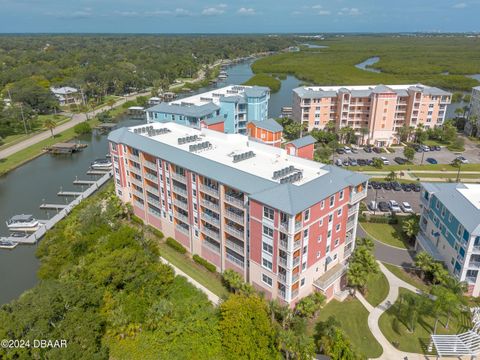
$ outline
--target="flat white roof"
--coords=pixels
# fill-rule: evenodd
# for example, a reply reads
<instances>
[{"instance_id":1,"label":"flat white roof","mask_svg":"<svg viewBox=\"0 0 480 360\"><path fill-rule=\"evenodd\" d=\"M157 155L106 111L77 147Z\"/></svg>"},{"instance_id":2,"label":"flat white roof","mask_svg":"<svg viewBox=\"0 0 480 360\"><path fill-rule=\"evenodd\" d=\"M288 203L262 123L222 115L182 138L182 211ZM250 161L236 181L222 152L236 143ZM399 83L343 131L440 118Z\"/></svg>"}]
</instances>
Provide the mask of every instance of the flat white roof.
<instances>
[{"instance_id":1,"label":"flat white roof","mask_svg":"<svg viewBox=\"0 0 480 360\"><path fill-rule=\"evenodd\" d=\"M456 190L459 192L464 196L466 200L470 202L476 209L480 210L480 184L464 184L466 188L458 189Z\"/></svg>"},{"instance_id":2,"label":"flat white roof","mask_svg":"<svg viewBox=\"0 0 480 360\"><path fill-rule=\"evenodd\" d=\"M226 134L212 130L204 129L196 129L170 122L166 123L150 123L147 125L142 125L128 128L130 132L135 132L136 129L153 126L153 129L167 128L170 132L158 135L148 136L147 131L139 134L179 149L183 151L189 152L190 145L199 144L206 141L210 142L212 146L208 149L195 152L196 155L201 156L227 166L270 180L279 182L282 176L277 179L273 179L274 172L293 166L295 170L285 175L286 176L290 175L296 172L302 172L302 179L292 183L293 185L301 185L328 173L328 171L322 168L324 164L293 156L288 155L285 150L261 143L249 140L247 136L239 134ZM253 151L256 156L233 163L234 155L237 155ZM178 139L183 137L196 135L199 140L182 144L178 144Z\"/></svg>"},{"instance_id":3,"label":"flat white roof","mask_svg":"<svg viewBox=\"0 0 480 360\"><path fill-rule=\"evenodd\" d=\"M169 102L169 104L179 104L186 103L194 105L201 105L209 102L213 102L214 104L218 105L221 97L225 96L229 96L242 95L246 88L251 88L251 86L237 85L230 85L225 87L198 94L188 97L179 99Z\"/></svg>"}]
</instances>

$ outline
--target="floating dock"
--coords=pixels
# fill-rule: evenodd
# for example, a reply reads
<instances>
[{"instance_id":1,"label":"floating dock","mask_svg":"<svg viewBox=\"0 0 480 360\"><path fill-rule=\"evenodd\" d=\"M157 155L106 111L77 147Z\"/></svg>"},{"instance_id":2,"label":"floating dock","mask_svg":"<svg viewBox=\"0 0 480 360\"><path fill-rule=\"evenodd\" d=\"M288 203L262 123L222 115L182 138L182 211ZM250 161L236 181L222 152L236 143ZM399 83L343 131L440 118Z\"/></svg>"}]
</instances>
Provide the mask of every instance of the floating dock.
<instances>
[{"instance_id":1,"label":"floating dock","mask_svg":"<svg viewBox=\"0 0 480 360\"><path fill-rule=\"evenodd\" d=\"M67 205L59 204L52 204L44 203L40 205L40 209L46 209L46 210L50 209L59 210L63 209L67 207Z\"/></svg>"},{"instance_id":2,"label":"floating dock","mask_svg":"<svg viewBox=\"0 0 480 360\"><path fill-rule=\"evenodd\" d=\"M82 195L83 192L67 191L60 191L56 194L59 196L78 196Z\"/></svg>"},{"instance_id":3,"label":"floating dock","mask_svg":"<svg viewBox=\"0 0 480 360\"><path fill-rule=\"evenodd\" d=\"M46 151L53 154L72 154L72 153L80 151L88 146L87 144L75 143L58 143L44 149L46 150Z\"/></svg>"},{"instance_id":4,"label":"floating dock","mask_svg":"<svg viewBox=\"0 0 480 360\"><path fill-rule=\"evenodd\" d=\"M96 183L95 181L91 180L77 180L79 179L73 181L74 186L75 185L91 185Z\"/></svg>"},{"instance_id":5,"label":"floating dock","mask_svg":"<svg viewBox=\"0 0 480 360\"><path fill-rule=\"evenodd\" d=\"M104 170L91 170L87 171L87 175L104 175L110 171L111 170L106 169Z\"/></svg>"}]
</instances>

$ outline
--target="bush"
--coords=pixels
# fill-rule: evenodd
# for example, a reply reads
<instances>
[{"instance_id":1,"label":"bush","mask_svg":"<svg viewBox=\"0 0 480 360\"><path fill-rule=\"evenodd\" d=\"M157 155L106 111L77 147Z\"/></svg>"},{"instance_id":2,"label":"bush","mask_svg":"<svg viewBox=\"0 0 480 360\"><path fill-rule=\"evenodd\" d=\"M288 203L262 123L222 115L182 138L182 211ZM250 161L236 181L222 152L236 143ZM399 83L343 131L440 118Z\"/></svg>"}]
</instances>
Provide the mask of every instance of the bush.
<instances>
[{"instance_id":1,"label":"bush","mask_svg":"<svg viewBox=\"0 0 480 360\"><path fill-rule=\"evenodd\" d=\"M185 254L187 251L185 247L181 244L171 237L168 237L166 241L167 245L169 246L178 252L182 254Z\"/></svg>"},{"instance_id":2,"label":"bush","mask_svg":"<svg viewBox=\"0 0 480 360\"><path fill-rule=\"evenodd\" d=\"M163 240L164 236L163 232L150 225L148 225L148 230L157 237Z\"/></svg>"},{"instance_id":3,"label":"bush","mask_svg":"<svg viewBox=\"0 0 480 360\"><path fill-rule=\"evenodd\" d=\"M193 260L197 263L205 267L208 271L212 272L216 272L216 266L213 264L202 258L196 254L194 255L193 256Z\"/></svg>"},{"instance_id":4,"label":"bush","mask_svg":"<svg viewBox=\"0 0 480 360\"><path fill-rule=\"evenodd\" d=\"M89 123L85 122L83 122L74 126L74 131L75 133L80 135L85 134L90 134L92 131L92 129Z\"/></svg>"},{"instance_id":5,"label":"bush","mask_svg":"<svg viewBox=\"0 0 480 360\"><path fill-rule=\"evenodd\" d=\"M139 225L144 225L144 224L143 220L139 217L135 215L132 215L131 218L132 222L133 222Z\"/></svg>"},{"instance_id":6,"label":"bush","mask_svg":"<svg viewBox=\"0 0 480 360\"><path fill-rule=\"evenodd\" d=\"M398 219L396 215L385 217L387 216L373 216L363 217L361 220L359 215L359 221L364 221L368 222L375 223L392 224L390 225L398 224Z\"/></svg>"}]
</instances>

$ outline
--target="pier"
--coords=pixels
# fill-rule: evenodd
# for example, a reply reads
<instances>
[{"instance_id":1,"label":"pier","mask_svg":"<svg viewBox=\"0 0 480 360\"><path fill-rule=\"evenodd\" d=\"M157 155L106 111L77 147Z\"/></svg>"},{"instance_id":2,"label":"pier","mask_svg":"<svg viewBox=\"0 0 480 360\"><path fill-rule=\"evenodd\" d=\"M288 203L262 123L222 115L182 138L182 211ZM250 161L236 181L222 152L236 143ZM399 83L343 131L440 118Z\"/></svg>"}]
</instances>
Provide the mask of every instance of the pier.
<instances>
[{"instance_id":1,"label":"pier","mask_svg":"<svg viewBox=\"0 0 480 360\"><path fill-rule=\"evenodd\" d=\"M91 170L87 171L86 175L103 175L109 172L111 170L106 169L104 170Z\"/></svg>"},{"instance_id":2,"label":"pier","mask_svg":"<svg viewBox=\"0 0 480 360\"><path fill-rule=\"evenodd\" d=\"M91 180L77 180L79 179L73 181L74 186L75 185L90 185L95 184L95 181Z\"/></svg>"},{"instance_id":3,"label":"pier","mask_svg":"<svg viewBox=\"0 0 480 360\"><path fill-rule=\"evenodd\" d=\"M45 150L52 154L71 154L75 152L80 151L89 145L85 144L78 143L58 143L46 148L45 149Z\"/></svg>"},{"instance_id":4,"label":"pier","mask_svg":"<svg viewBox=\"0 0 480 360\"><path fill-rule=\"evenodd\" d=\"M82 193L83 192L67 191L60 191L56 194L59 196L80 196Z\"/></svg>"}]
</instances>

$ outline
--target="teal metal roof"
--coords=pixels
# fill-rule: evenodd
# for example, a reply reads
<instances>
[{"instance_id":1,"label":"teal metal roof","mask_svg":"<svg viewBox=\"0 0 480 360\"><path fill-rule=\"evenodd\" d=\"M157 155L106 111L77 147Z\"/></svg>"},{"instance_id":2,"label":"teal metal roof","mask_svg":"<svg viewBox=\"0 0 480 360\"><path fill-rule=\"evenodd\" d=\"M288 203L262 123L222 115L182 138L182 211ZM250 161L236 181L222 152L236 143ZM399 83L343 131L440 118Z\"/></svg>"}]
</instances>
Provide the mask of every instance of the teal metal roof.
<instances>
[{"instance_id":1,"label":"teal metal roof","mask_svg":"<svg viewBox=\"0 0 480 360\"><path fill-rule=\"evenodd\" d=\"M271 118L261 121L251 121L252 125L253 124L257 127L263 129L273 132L278 132L283 131L283 127L275 120Z\"/></svg>"}]
</instances>

